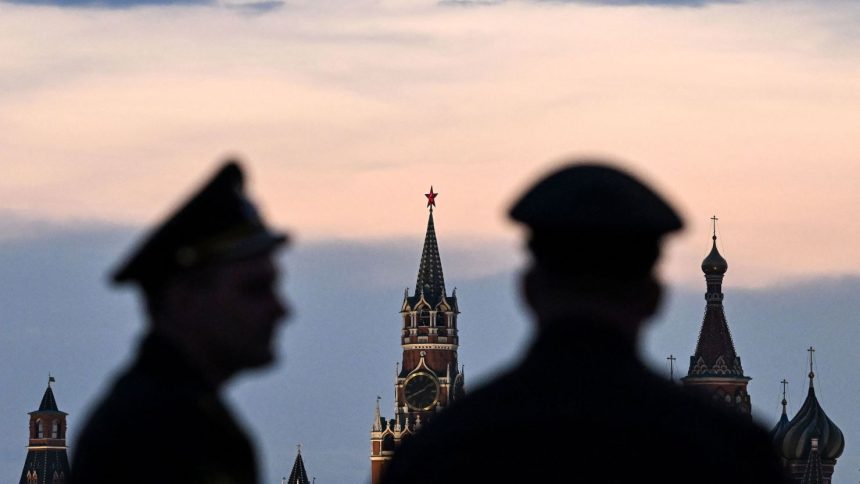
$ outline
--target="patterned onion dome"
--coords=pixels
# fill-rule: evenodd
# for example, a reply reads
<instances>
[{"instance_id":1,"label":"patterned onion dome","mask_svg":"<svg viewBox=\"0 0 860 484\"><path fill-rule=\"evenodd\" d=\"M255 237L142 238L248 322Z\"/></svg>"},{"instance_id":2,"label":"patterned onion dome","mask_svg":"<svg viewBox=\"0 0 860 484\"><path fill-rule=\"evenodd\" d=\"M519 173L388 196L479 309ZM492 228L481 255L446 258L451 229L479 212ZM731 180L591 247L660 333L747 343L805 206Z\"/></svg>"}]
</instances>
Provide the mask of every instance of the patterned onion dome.
<instances>
[{"instance_id":1,"label":"patterned onion dome","mask_svg":"<svg viewBox=\"0 0 860 484\"><path fill-rule=\"evenodd\" d=\"M728 266L727 262L720 254L716 246L716 236L713 236L713 244L712 249L703 261L701 266L704 273L709 275L712 274L724 274L727 272Z\"/></svg>"},{"instance_id":2,"label":"patterned onion dome","mask_svg":"<svg viewBox=\"0 0 860 484\"><path fill-rule=\"evenodd\" d=\"M785 434L785 430L787 429L790 422L784 409L780 419L774 427L769 433L770 437L774 444L778 447Z\"/></svg>"},{"instance_id":3,"label":"patterned onion dome","mask_svg":"<svg viewBox=\"0 0 860 484\"><path fill-rule=\"evenodd\" d=\"M810 385L808 394L803 406L777 437L781 442L776 442L782 455L788 459L807 459L811 448L811 439L818 438L818 450L822 459L836 459L841 455L844 449L844 438L841 431L827 416L817 400L812 383L815 374L810 371Z\"/></svg>"}]
</instances>

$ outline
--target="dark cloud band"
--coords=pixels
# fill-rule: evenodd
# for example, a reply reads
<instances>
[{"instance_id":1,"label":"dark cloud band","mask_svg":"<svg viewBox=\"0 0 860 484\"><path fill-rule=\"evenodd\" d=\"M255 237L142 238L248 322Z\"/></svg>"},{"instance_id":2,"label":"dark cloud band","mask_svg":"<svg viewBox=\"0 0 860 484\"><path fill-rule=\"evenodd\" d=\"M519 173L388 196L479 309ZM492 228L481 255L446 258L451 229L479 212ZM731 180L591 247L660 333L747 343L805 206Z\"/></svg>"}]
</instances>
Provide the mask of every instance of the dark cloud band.
<instances>
[{"instance_id":1,"label":"dark cloud band","mask_svg":"<svg viewBox=\"0 0 860 484\"><path fill-rule=\"evenodd\" d=\"M526 0L535 3L578 4L613 6L641 6L692 7L702 7L711 4L742 3L746 0ZM499 5L507 2L507 0L440 0L439 5L461 6Z\"/></svg>"},{"instance_id":2,"label":"dark cloud band","mask_svg":"<svg viewBox=\"0 0 860 484\"><path fill-rule=\"evenodd\" d=\"M0 3L9 3L25 5L53 6L67 8L88 8L121 9L148 6L215 6L222 5L214 0L0 0ZM258 12L266 12L280 8L284 4L283 0L262 0L255 2L228 4L222 6L238 10Z\"/></svg>"}]
</instances>

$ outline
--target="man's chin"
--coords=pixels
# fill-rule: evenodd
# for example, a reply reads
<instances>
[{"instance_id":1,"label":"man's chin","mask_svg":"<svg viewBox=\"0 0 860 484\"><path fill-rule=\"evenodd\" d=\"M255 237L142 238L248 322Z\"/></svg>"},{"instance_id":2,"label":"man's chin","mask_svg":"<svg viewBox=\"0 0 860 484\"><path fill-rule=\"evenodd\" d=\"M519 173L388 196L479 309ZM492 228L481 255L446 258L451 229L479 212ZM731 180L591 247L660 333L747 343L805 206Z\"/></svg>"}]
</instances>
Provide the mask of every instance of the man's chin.
<instances>
[{"instance_id":1,"label":"man's chin","mask_svg":"<svg viewBox=\"0 0 860 484\"><path fill-rule=\"evenodd\" d=\"M236 348L232 348L233 352L224 351L219 354L220 364L225 368L229 368L229 373L233 374L248 370L260 369L271 366L278 358L276 352L267 345L259 345L251 349L251 346L244 348L240 351Z\"/></svg>"},{"instance_id":2,"label":"man's chin","mask_svg":"<svg viewBox=\"0 0 860 484\"><path fill-rule=\"evenodd\" d=\"M272 365L276 360L274 353L270 350L264 350L256 353L250 357L247 361L246 368L263 368Z\"/></svg>"}]
</instances>

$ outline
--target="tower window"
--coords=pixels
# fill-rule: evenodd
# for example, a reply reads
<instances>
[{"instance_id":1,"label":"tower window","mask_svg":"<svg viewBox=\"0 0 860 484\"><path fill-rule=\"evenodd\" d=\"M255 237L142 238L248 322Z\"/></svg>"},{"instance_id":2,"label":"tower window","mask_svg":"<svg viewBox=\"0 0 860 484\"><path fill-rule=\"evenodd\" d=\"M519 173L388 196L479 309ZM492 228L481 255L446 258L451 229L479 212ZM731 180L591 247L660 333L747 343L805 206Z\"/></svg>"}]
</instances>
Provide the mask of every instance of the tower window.
<instances>
[{"instance_id":1,"label":"tower window","mask_svg":"<svg viewBox=\"0 0 860 484\"><path fill-rule=\"evenodd\" d=\"M36 421L37 432L36 430L36 438L40 438L38 439L44 438L44 430L42 421L40 419Z\"/></svg>"},{"instance_id":2,"label":"tower window","mask_svg":"<svg viewBox=\"0 0 860 484\"><path fill-rule=\"evenodd\" d=\"M394 451L395 447L395 444L393 435L389 433L383 437L382 446L382 452L390 451Z\"/></svg>"},{"instance_id":3,"label":"tower window","mask_svg":"<svg viewBox=\"0 0 860 484\"><path fill-rule=\"evenodd\" d=\"M419 314L418 326L429 326L430 324L430 312L425 310L421 310Z\"/></svg>"},{"instance_id":4,"label":"tower window","mask_svg":"<svg viewBox=\"0 0 860 484\"><path fill-rule=\"evenodd\" d=\"M59 424L56 420L52 424L51 438L56 439L58 438L59 432Z\"/></svg>"}]
</instances>

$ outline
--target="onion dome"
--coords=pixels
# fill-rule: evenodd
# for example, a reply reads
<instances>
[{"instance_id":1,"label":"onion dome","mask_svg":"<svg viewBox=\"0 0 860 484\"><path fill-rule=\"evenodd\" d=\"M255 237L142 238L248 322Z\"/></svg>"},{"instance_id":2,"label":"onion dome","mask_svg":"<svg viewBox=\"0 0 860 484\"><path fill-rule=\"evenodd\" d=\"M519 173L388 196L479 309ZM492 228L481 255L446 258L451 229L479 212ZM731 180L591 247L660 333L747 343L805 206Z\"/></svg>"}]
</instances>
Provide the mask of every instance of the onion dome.
<instances>
[{"instance_id":1,"label":"onion dome","mask_svg":"<svg viewBox=\"0 0 860 484\"><path fill-rule=\"evenodd\" d=\"M727 262L720 254L716 246L716 235L714 234L712 238L713 242L712 248L710 252L703 261L701 266L703 271L706 275L718 274L721 275L726 273L728 268Z\"/></svg>"},{"instance_id":2,"label":"onion dome","mask_svg":"<svg viewBox=\"0 0 860 484\"><path fill-rule=\"evenodd\" d=\"M786 387L788 383L785 379L781 382L783 385L783 397L781 402L782 408L782 413L780 419L774 427L769 433L771 439L774 443L774 445L778 446L784 434L785 430L788 426L789 422L787 415L787 410Z\"/></svg>"},{"instance_id":3,"label":"onion dome","mask_svg":"<svg viewBox=\"0 0 860 484\"><path fill-rule=\"evenodd\" d=\"M790 460L803 459L808 459L813 443L813 439L817 439L817 449L821 459L830 460L838 458L844 450L844 438L841 431L827 416L816 398L813 385L814 374L811 370L809 374L810 384L807 397L801 408L785 429L782 435L781 443L777 442L780 451L784 457Z\"/></svg>"}]
</instances>

